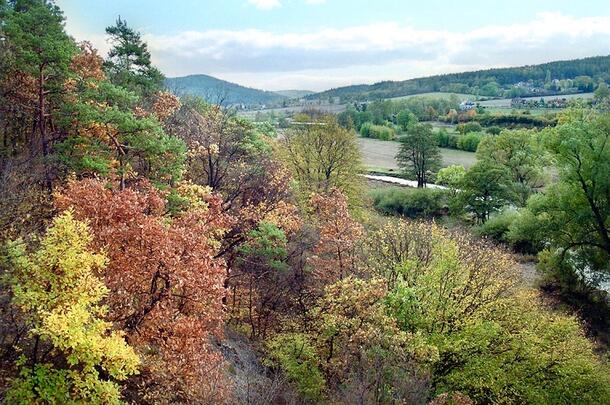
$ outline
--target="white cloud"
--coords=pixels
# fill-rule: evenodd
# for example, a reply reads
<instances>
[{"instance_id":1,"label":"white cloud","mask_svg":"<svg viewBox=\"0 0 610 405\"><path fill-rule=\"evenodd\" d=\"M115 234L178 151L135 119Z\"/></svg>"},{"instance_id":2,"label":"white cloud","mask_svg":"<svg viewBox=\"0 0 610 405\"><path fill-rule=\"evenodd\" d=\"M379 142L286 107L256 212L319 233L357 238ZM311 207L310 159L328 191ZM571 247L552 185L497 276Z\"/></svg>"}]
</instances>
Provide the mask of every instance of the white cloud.
<instances>
[{"instance_id":1,"label":"white cloud","mask_svg":"<svg viewBox=\"0 0 610 405\"><path fill-rule=\"evenodd\" d=\"M536 16L528 23L487 26L468 31L456 32L445 30L422 30L394 22L382 22L339 29L325 28L305 33L280 33L254 29L228 30L187 31L173 35L145 35L155 63L169 76L203 73L214 75L246 85L276 90L283 88L305 88L316 90L356 83L370 83L383 80L399 80L428 75L485 68L541 63L548 61L606 54L610 54L610 17L588 17L578 18L556 13L544 13Z\"/></svg>"},{"instance_id":2,"label":"white cloud","mask_svg":"<svg viewBox=\"0 0 610 405\"><path fill-rule=\"evenodd\" d=\"M251 4L257 8L265 10L276 8L281 6L281 4L280 0L248 0L248 3Z\"/></svg>"}]
</instances>

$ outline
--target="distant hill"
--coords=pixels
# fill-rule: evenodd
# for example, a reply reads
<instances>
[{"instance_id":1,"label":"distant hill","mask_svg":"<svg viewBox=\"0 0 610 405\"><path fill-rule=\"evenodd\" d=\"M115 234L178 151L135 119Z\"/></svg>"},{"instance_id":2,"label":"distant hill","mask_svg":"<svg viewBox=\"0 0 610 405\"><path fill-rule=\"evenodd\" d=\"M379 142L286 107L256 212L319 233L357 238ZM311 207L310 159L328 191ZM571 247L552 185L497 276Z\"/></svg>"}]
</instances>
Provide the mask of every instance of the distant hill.
<instances>
[{"instance_id":1,"label":"distant hill","mask_svg":"<svg viewBox=\"0 0 610 405\"><path fill-rule=\"evenodd\" d=\"M275 93L289 98L292 99L296 99L305 97L309 95L315 94L315 92L307 90L283 90L281 91L275 91Z\"/></svg>"},{"instance_id":2,"label":"distant hill","mask_svg":"<svg viewBox=\"0 0 610 405\"><path fill-rule=\"evenodd\" d=\"M344 101L359 101L383 99L432 92L444 92L474 94L485 96L527 96L560 93L557 89L548 89L548 83L549 79L558 81L578 78L574 84L573 92L591 92L600 80L610 82L610 56L598 56L589 58L552 62L543 64L509 68L501 68L460 73L439 75L402 81L385 81L370 85L354 85L333 89L307 96L311 100L339 97ZM524 94L509 94L509 90L517 83L524 83L520 90ZM547 89L543 88L546 83Z\"/></svg>"},{"instance_id":3,"label":"distant hill","mask_svg":"<svg viewBox=\"0 0 610 405\"><path fill-rule=\"evenodd\" d=\"M289 99L289 97L273 92L266 91L250 88L202 74L171 78L166 78L166 84L170 91L178 95L194 95L202 97L211 102L216 103L221 102L226 105L232 105L243 104L247 106L274 105L279 104Z\"/></svg>"}]
</instances>

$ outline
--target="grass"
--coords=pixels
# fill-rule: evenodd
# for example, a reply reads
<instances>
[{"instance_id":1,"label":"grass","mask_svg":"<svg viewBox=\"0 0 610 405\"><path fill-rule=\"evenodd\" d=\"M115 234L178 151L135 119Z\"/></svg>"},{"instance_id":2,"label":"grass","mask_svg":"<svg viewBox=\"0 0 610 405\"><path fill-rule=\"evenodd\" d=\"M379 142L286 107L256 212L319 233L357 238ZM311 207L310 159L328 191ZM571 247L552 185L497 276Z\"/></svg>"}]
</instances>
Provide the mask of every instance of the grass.
<instances>
[{"instance_id":1,"label":"grass","mask_svg":"<svg viewBox=\"0 0 610 405\"><path fill-rule=\"evenodd\" d=\"M359 138L359 143L363 156L363 163L368 170L386 174L397 174L399 170L395 157L399 149L399 142L393 141L383 141L367 138ZM444 167L451 165L461 165L468 168L476 163L476 157L475 153L451 149L441 148L441 153Z\"/></svg>"}]
</instances>

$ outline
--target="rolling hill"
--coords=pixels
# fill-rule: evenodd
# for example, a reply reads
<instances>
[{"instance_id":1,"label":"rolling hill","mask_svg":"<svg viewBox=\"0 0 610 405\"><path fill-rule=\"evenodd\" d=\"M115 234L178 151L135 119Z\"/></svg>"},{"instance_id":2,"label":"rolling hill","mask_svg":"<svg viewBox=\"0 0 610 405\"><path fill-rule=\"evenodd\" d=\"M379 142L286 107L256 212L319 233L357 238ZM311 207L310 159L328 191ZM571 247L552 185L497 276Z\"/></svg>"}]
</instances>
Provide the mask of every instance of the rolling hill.
<instances>
[{"instance_id":1,"label":"rolling hill","mask_svg":"<svg viewBox=\"0 0 610 405\"><path fill-rule=\"evenodd\" d=\"M221 103L225 105L233 105L242 104L246 106L278 105L291 98L276 92L264 91L243 86L202 74L181 77L169 78L166 79L166 84L169 90L178 95L194 95L202 97L211 102L216 103Z\"/></svg>"},{"instance_id":2,"label":"rolling hill","mask_svg":"<svg viewBox=\"0 0 610 405\"><path fill-rule=\"evenodd\" d=\"M310 95L315 94L315 92L307 90L283 90L281 91L275 91L275 93L287 97L291 99L297 99L305 97Z\"/></svg>"},{"instance_id":3,"label":"rolling hill","mask_svg":"<svg viewBox=\"0 0 610 405\"><path fill-rule=\"evenodd\" d=\"M369 85L353 85L332 89L305 97L311 100L339 97L345 101L358 101L384 99L433 92L445 92L475 94L486 96L499 96L503 94L492 94L490 90L499 89L500 93L519 82L525 83L530 82L535 86L542 86L549 78L560 80L581 78L575 91L584 92L592 91L594 86L600 81L610 82L610 56L598 56L580 59L552 62L536 65L508 68L500 68L460 73L439 75L400 81L385 81ZM485 88L492 85L491 89ZM484 94L489 90L490 94Z\"/></svg>"}]
</instances>

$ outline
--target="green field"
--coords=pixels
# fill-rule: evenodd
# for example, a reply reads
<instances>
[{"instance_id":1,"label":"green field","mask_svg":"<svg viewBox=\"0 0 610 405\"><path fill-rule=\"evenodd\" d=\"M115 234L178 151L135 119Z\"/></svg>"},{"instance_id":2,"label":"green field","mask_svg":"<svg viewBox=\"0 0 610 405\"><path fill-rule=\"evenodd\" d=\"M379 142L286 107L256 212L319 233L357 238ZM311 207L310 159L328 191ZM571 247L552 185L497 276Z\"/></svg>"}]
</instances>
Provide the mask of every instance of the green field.
<instances>
[{"instance_id":1,"label":"green field","mask_svg":"<svg viewBox=\"0 0 610 405\"><path fill-rule=\"evenodd\" d=\"M363 163L368 170L383 172L394 172L398 170L398 166L395 157L398 152L399 147L399 143L394 141L383 141L367 138L359 138L358 140L363 156ZM441 152L443 161L443 166L456 165L461 165L468 168L476 163L476 157L475 153L451 149L441 148Z\"/></svg>"}]
</instances>

